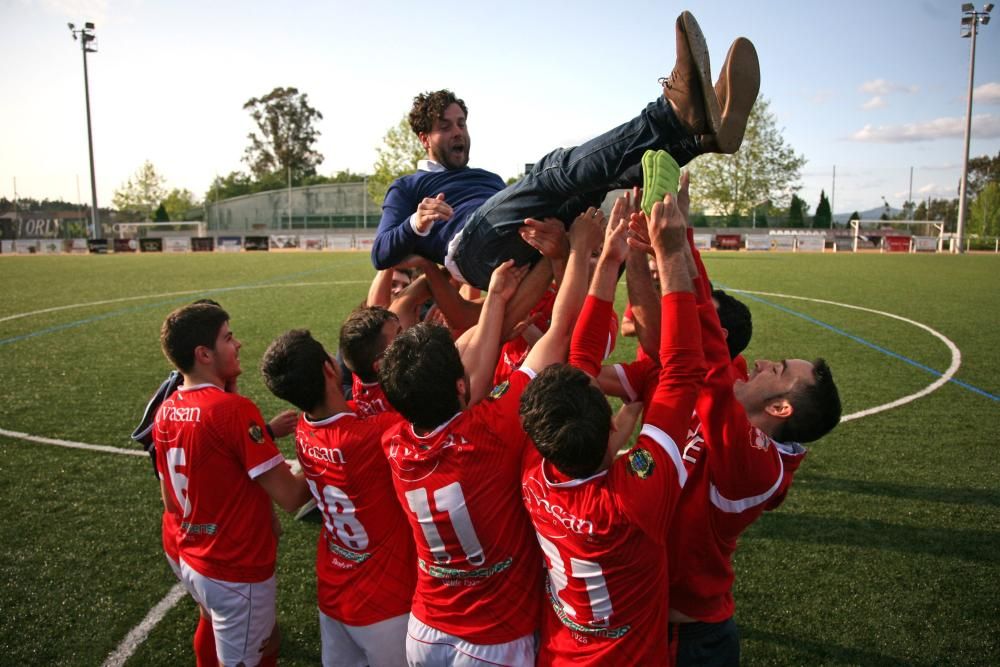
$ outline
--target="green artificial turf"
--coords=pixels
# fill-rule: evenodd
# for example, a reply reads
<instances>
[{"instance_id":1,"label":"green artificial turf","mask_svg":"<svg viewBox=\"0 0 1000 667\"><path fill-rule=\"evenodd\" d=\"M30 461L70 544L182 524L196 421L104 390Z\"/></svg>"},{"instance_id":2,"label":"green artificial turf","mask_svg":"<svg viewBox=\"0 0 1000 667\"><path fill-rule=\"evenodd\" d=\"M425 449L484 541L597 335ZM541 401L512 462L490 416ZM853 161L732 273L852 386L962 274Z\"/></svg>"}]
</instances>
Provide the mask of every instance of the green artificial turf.
<instances>
[{"instance_id":1,"label":"green artificial turf","mask_svg":"<svg viewBox=\"0 0 1000 667\"><path fill-rule=\"evenodd\" d=\"M812 447L785 505L761 518L745 535L736 556L736 618L743 632L743 665L994 665L1000 652L1000 455L1000 357L996 352L1000 321L999 256L710 253L704 257L713 281L748 302L756 329L746 358L826 357L832 367L849 420ZM170 369L158 348L159 325L171 309L200 297L216 298L230 312L232 329L243 343L240 388L270 416L287 407L266 392L255 367L268 342L287 328L304 327L334 349L341 321L365 296L373 271L365 253L302 253L0 257L0 429L135 450L128 437L148 397ZM159 549L159 493L147 458L61 448L0 435L0 496L6 506L0 532L0 648L4 664L100 665L175 583ZM318 522L284 520L278 570L283 665L318 665L319 640L313 565ZM129 662L135 665L189 664L197 610L186 597L158 623ZM922 398L868 417L855 414L922 391L953 363L953 351L920 323L954 343L962 359L954 380ZM613 359L629 360L634 353L634 340L620 338ZM789 297L804 297L882 311L917 323L852 308ZM623 312L625 289L619 287L618 312ZM294 453L288 440L279 444L286 455Z\"/></svg>"}]
</instances>

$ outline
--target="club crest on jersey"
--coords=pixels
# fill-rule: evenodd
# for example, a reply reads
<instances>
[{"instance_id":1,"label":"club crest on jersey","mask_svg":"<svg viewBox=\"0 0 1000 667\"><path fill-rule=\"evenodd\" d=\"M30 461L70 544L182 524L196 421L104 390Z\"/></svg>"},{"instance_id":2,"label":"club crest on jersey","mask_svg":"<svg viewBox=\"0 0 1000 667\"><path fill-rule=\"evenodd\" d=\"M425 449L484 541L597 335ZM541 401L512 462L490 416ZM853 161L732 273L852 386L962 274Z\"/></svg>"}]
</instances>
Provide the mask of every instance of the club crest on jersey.
<instances>
[{"instance_id":1,"label":"club crest on jersey","mask_svg":"<svg viewBox=\"0 0 1000 667\"><path fill-rule=\"evenodd\" d=\"M494 401L498 399L504 395L509 389L510 384L509 381L504 381L504 382L494 387L489 396L490 400Z\"/></svg>"},{"instance_id":2,"label":"club crest on jersey","mask_svg":"<svg viewBox=\"0 0 1000 667\"><path fill-rule=\"evenodd\" d=\"M248 434L252 441L258 444L262 444L264 441L263 429L259 425L252 422L248 430Z\"/></svg>"},{"instance_id":3,"label":"club crest on jersey","mask_svg":"<svg viewBox=\"0 0 1000 667\"><path fill-rule=\"evenodd\" d=\"M639 447L628 454L628 459L631 473L641 479L646 479L652 474L655 468L655 463L652 456L648 450Z\"/></svg>"},{"instance_id":4,"label":"club crest on jersey","mask_svg":"<svg viewBox=\"0 0 1000 667\"><path fill-rule=\"evenodd\" d=\"M767 451L770 444L770 438L762 431L756 429L755 437L752 443L752 446L763 451Z\"/></svg>"}]
</instances>

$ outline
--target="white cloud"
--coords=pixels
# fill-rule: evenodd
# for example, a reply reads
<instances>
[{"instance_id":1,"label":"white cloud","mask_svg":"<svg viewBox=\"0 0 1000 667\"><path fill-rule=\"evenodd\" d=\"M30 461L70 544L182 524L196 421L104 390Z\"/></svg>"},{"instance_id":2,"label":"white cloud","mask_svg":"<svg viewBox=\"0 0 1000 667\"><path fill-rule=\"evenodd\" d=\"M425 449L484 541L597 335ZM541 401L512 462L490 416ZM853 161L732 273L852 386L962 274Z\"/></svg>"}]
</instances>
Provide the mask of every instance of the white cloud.
<instances>
[{"instance_id":1,"label":"white cloud","mask_svg":"<svg viewBox=\"0 0 1000 667\"><path fill-rule=\"evenodd\" d=\"M963 138L965 128L965 118L941 118L921 123L910 123L901 125L879 126L866 125L848 138L853 141L875 143L907 143L949 138ZM1000 116L988 114L973 116L972 135L978 138L1000 138Z\"/></svg>"},{"instance_id":2,"label":"white cloud","mask_svg":"<svg viewBox=\"0 0 1000 667\"><path fill-rule=\"evenodd\" d=\"M859 91L868 95L881 96L887 95L891 93L905 93L912 94L918 92L919 88L914 85L909 85L894 83L881 79L876 79L864 82L859 88Z\"/></svg>"},{"instance_id":3,"label":"white cloud","mask_svg":"<svg viewBox=\"0 0 1000 667\"><path fill-rule=\"evenodd\" d=\"M989 104L1000 104L1000 83L992 82L978 86L974 89L973 102Z\"/></svg>"},{"instance_id":4,"label":"white cloud","mask_svg":"<svg viewBox=\"0 0 1000 667\"><path fill-rule=\"evenodd\" d=\"M867 101L862 105L862 109L869 110L883 108L887 106L887 102L882 96L876 95Z\"/></svg>"}]
</instances>

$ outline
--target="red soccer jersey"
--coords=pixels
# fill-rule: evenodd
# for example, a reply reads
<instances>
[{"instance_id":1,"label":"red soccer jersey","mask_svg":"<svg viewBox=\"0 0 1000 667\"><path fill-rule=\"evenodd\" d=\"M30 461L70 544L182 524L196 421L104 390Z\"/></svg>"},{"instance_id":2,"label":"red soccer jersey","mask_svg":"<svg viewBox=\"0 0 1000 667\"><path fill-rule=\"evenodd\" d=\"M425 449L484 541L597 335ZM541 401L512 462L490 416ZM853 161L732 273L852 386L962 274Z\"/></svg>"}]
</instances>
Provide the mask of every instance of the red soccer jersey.
<instances>
[{"instance_id":1,"label":"red soccer jersey","mask_svg":"<svg viewBox=\"0 0 1000 667\"><path fill-rule=\"evenodd\" d=\"M494 386L500 385L510 377L522 364L531 348L526 339L521 335L503 344L494 377ZM542 332L547 331L551 323L552 311L556 292L553 285L532 312L531 319ZM612 309L608 315L608 330L607 343L604 349L604 359L608 358L615 349L619 327L617 314Z\"/></svg>"},{"instance_id":2,"label":"red soccer jersey","mask_svg":"<svg viewBox=\"0 0 1000 667\"><path fill-rule=\"evenodd\" d=\"M488 399L459 414L426 436L417 436L407 421L387 430L381 442L391 465L397 495L409 519L416 544L418 571L412 614L426 625L476 644L504 643L532 633L537 629L542 595L542 561L532 527L520 499L520 472L527 438L519 426L518 408L520 395L532 376L522 368L506 383L497 387Z\"/></svg>"},{"instance_id":3,"label":"red soccer jersey","mask_svg":"<svg viewBox=\"0 0 1000 667\"><path fill-rule=\"evenodd\" d=\"M167 491L177 501L179 523L177 544L180 558L202 575L227 581L251 583L265 580L273 574L277 545L271 522L271 501L266 491L254 481L257 476L286 463L268 433L259 410L249 399L207 383L179 389L160 406L155 421L154 436L159 470L168 472L164 478Z\"/></svg>"},{"instance_id":4,"label":"red soccer jersey","mask_svg":"<svg viewBox=\"0 0 1000 667\"><path fill-rule=\"evenodd\" d=\"M380 385L377 381L372 383L363 383L358 376L354 374L352 385L352 402L358 414L362 416L372 416L393 410Z\"/></svg>"},{"instance_id":5,"label":"red soccer jersey","mask_svg":"<svg viewBox=\"0 0 1000 667\"><path fill-rule=\"evenodd\" d=\"M739 537L764 511L776 508L783 500L807 451L797 443L778 443L752 424L732 391L736 377L746 377L746 362L739 356L731 361L717 313L710 300L698 307L708 371L684 450L685 460L695 464L678 506L678 511L670 530L671 587L670 594L671 607L693 618L706 622L718 622L730 618L734 613L732 557ZM708 291L708 280L698 252L692 247L700 275L699 285L704 296Z\"/></svg>"},{"instance_id":6,"label":"red soccer jersey","mask_svg":"<svg viewBox=\"0 0 1000 667\"><path fill-rule=\"evenodd\" d=\"M686 432L703 372L698 326L690 326L695 317L695 299L689 294L672 294L663 298L665 313L661 351L665 369L653 386L641 434L635 446L607 469L583 480L565 477L532 448L526 459L521 488L548 565L547 608L543 621L539 664L628 665L668 664L667 605L668 576L666 540L667 528L688 474L678 445ZM599 359L590 346L583 335L574 335L571 358L590 371L599 367ZM601 320L612 304L588 297L576 330Z\"/></svg>"},{"instance_id":7,"label":"red soccer jersey","mask_svg":"<svg viewBox=\"0 0 1000 667\"><path fill-rule=\"evenodd\" d=\"M317 571L319 607L326 615L348 625L365 626L409 612L416 580L416 558L413 541L406 519L395 497L390 469L380 445L383 432L401 418L394 412L364 419L352 413L340 413L324 420L313 422L301 415L296 432L296 453L323 517L323 526L317 545Z\"/></svg>"}]
</instances>

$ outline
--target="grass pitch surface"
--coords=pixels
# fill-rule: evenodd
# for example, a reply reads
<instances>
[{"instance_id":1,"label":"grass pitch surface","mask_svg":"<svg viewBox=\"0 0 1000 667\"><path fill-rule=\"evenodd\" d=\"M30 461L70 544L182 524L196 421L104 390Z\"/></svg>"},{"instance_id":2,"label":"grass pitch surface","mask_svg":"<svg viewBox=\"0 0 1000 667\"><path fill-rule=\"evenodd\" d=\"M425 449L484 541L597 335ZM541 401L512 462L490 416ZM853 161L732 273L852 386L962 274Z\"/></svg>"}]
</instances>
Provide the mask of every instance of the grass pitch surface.
<instances>
[{"instance_id":1,"label":"grass pitch surface","mask_svg":"<svg viewBox=\"0 0 1000 667\"><path fill-rule=\"evenodd\" d=\"M999 257L991 256L788 255L708 252L705 261L716 285L753 292L744 296L754 315L755 333L746 358L825 357L833 368L849 419L812 448L783 507L759 520L745 536L737 554L736 617L743 634L744 665L911 665L994 664L1000 652L1000 455L1000 360L996 352L1000 322ZM158 328L169 310L200 297L214 297L230 312L234 332L243 342L240 387L269 417L286 407L266 391L255 368L268 342L284 330L303 326L333 349L341 321L364 297L373 272L364 254L257 253L235 254L0 258L0 430L135 450L127 438L150 394L170 369L158 348ZM0 435L0 495L6 508L0 530L0 651L3 664L100 665L175 583L159 545L160 496L147 458L68 449ZM284 520L278 570L283 665L318 665L319 639L313 566L318 522ZM186 596L155 626L127 664L158 665L189 664L197 611ZM867 417L859 413L921 392L958 362L954 378L929 394ZM635 348L632 339L619 339L615 360L630 360ZM286 438L280 448L291 458L294 448Z\"/></svg>"}]
</instances>

